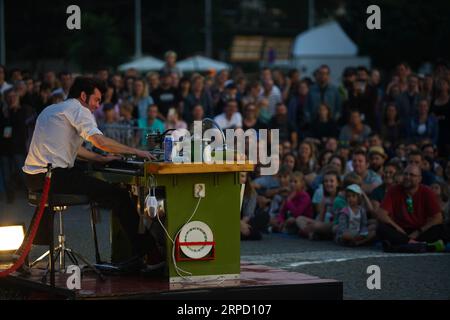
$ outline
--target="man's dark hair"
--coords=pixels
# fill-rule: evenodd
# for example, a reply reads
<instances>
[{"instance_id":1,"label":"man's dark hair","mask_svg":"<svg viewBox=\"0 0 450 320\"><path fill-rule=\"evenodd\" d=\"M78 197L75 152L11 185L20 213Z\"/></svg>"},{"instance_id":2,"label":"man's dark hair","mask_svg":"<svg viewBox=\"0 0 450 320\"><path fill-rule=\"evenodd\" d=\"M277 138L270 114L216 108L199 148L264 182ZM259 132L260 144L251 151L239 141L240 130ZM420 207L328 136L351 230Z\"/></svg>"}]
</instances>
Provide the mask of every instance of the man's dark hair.
<instances>
[{"instance_id":1,"label":"man's dark hair","mask_svg":"<svg viewBox=\"0 0 450 320\"><path fill-rule=\"evenodd\" d=\"M69 91L68 98L79 98L82 92L85 92L88 97L93 94L95 89L98 89L102 94L103 95L105 93L106 89L105 84L101 81L97 79L85 77L77 77Z\"/></svg>"},{"instance_id":2,"label":"man's dark hair","mask_svg":"<svg viewBox=\"0 0 450 320\"><path fill-rule=\"evenodd\" d=\"M423 161L424 158L423 153L419 150L412 150L410 153L409 151L408 158L411 156L420 156Z\"/></svg>"},{"instance_id":3,"label":"man's dark hair","mask_svg":"<svg viewBox=\"0 0 450 320\"><path fill-rule=\"evenodd\" d=\"M368 162L368 155L366 151L360 148L355 149L352 153L352 158L356 155L360 155L365 156L363 157L367 160L365 161Z\"/></svg>"},{"instance_id":4,"label":"man's dark hair","mask_svg":"<svg viewBox=\"0 0 450 320\"><path fill-rule=\"evenodd\" d=\"M369 73L368 67L367 69L365 66L364 66L358 66L357 68L357 72L363 71L367 73L368 75Z\"/></svg>"}]
</instances>

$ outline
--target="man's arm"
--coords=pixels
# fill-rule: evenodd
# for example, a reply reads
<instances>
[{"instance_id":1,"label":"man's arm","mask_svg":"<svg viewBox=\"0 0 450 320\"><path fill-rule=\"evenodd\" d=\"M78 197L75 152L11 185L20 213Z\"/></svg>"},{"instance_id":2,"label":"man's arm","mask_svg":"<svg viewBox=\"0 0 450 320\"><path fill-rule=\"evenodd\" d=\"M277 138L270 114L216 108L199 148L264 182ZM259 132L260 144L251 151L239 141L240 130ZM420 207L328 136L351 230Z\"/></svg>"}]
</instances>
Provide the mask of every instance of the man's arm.
<instances>
[{"instance_id":1,"label":"man's arm","mask_svg":"<svg viewBox=\"0 0 450 320\"><path fill-rule=\"evenodd\" d=\"M95 134L90 136L89 136L87 140L92 143L96 147L104 151L112 153L127 154L133 154L145 158L152 160L156 158L147 151L141 150L135 148L129 147L120 143L101 134Z\"/></svg>"},{"instance_id":2,"label":"man's arm","mask_svg":"<svg viewBox=\"0 0 450 320\"><path fill-rule=\"evenodd\" d=\"M406 233L399 225L395 223L391 217L389 216L388 212L380 207L378 210L376 215L379 222L393 226L396 230L404 234L406 234Z\"/></svg>"},{"instance_id":3,"label":"man's arm","mask_svg":"<svg viewBox=\"0 0 450 320\"><path fill-rule=\"evenodd\" d=\"M110 155L103 156L94 152L92 152L81 146L80 147L77 154L78 157L85 160L90 161L105 163L113 160L117 160L121 158L120 156Z\"/></svg>"}]
</instances>

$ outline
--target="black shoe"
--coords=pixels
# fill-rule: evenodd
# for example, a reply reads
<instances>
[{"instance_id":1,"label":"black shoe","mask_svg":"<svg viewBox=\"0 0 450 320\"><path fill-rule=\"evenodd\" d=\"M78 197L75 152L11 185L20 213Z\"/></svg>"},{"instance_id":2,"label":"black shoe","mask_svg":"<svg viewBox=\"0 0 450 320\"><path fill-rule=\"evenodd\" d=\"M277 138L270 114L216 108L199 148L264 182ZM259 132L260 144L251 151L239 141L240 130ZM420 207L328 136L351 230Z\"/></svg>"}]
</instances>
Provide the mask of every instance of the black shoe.
<instances>
[{"instance_id":1,"label":"black shoe","mask_svg":"<svg viewBox=\"0 0 450 320\"><path fill-rule=\"evenodd\" d=\"M127 273L131 273L138 272L143 268L145 264L144 261L144 257L141 255L135 255L129 259L119 263L113 264L113 267L118 268L116 269L120 271L118 272Z\"/></svg>"}]
</instances>

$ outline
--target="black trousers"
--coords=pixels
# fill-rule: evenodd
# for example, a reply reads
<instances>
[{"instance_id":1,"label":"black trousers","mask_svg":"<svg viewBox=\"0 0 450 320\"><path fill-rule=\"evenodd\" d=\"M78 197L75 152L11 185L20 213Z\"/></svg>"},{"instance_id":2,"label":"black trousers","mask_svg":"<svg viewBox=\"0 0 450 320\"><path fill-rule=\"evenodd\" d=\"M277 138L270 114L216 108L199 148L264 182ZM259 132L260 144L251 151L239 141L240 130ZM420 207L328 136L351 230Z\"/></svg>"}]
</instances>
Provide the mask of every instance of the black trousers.
<instances>
[{"instance_id":1,"label":"black trousers","mask_svg":"<svg viewBox=\"0 0 450 320\"><path fill-rule=\"evenodd\" d=\"M57 168L53 170L50 189L50 194L78 194L87 195L92 202L95 202L102 208L112 209L112 214L117 217L125 233L129 239L133 248L133 254L144 254L154 245L152 236L146 235L142 235L138 234L139 218L135 204L127 190L106 182L87 175L84 171L78 168L65 169ZM52 233L48 229L53 227L51 212L47 207L44 213L35 239L34 244L46 244L50 243L49 235ZM29 190L35 192L42 191L45 175L45 173L33 175L26 174L25 178L25 182ZM38 208L36 209L33 221L36 216Z\"/></svg>"},{"instance_id":2,"label":"black trousers","mask_svg":"<svg viewBox=\"0 0 450 320\"><path fill-rule=\"evenodd\" d=\"M398 245L407 244L410 240L408 236L396 230L392 225L380 223L377 229L377 235L380 240L385 240L389 241L393 245ZM439 240L443 240L445 242L449 242L449 228L443 224L439 225L436 225L425 231L424 233L420 234L416 241L423 242L431 243ZM405 230L409 236L415 230Z\"/></svg>"}]
</instances>

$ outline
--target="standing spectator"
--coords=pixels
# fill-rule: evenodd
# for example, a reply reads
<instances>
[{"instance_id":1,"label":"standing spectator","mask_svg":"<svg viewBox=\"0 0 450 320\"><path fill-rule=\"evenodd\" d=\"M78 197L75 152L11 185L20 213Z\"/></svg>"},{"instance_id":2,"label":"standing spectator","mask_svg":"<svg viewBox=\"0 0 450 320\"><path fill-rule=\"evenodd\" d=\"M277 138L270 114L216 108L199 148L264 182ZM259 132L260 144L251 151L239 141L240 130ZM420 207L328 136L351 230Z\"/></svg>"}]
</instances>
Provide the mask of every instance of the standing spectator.
<instances>
[{"instance_id":1,"label":"standing spectator","mask_svg":"<svg viewBox=\"0 0 450 320\"><path fill-rule=\"evenodd\" d=\"M176 73L180 79L183 75L182 71L176 65L177 56L176 52L172 51L167 51L164 56L165 60L165 63L161 71L164 74L169 74Z\"/></svg>"},{"instance_id":2,"label":"standing spectator","mask_svg":"<svg viewBox=\"0 0 450 320\"><path fill-rule=\"evenodd\" d=\"M386 251L396 251L401 250L401 246L409 243L416 244L419 242L433 243L439 240L448 241L449 237L444 227L443 222L442 209L439 204L437 197L430 188L421 184L421 171L419 167L415 165L408 165L404 172L403 184L390 188L377 213L379 223L377 234L383 242L383 246Z\"/></svg>"},{"instance_id":3,"label":"standing spectator","mask_svg":"<svg viewBox=\"0 0 450 320\"><path fill-rule=\"evenodd\" d=\"M363 123L360 112L357 110L352 110L350 113L348 123L340 130L339 140L347 143L362 142L367 139L371 132L371 128Z\"/></svg>"},{"instance_id":4,"label":"standing spectator","mask_svg":"<svg viewBox=\"0 0 450 320\"><path fill-rule=\"evenodd\" d=\"M357 73L355 68L351 67L348 67L344 69L342 76L342 82L338 89L339 92L341 97L341 101L345 101L348 100L352 93L354 89L354 82L356 81Z\"/></svg>"},{"instance_id":5,"label":"standing spectator","mask_svg":"<svg viewBox=\"0 0 450 320\"><path fill-rule=\"evenodd\" d=\"M27 120L27 111L24 106L20 105L20 101L17 93L14 89L10 89L4 92L6 106L0 114L0 126L2 134L0 149L1 155L2 168L4 179L7 199L8 203L14 202L15 196L15 192L18 187L24 187L24 176L21 169L24 164L27 151L27 135L28 131L26 126Z\"/></svg>"},{"instance_id":6,"label":"standing spectator","mask_svg":"<svg viewBox=\"0 0 450 320\"><path fill-rule=\"evenodd\" d=\"M309 85L307 81L302 80L295 86L293 91L288 102L288 111L289 119L294 122L296 126L298 135L299 133L300 135L302 131L306 130L305 111L306 104L309 91Z\"/></svg>"},{"instance_id":7,"label":"standing spectator","mask_svg":"<svg viewBox=\"0 0 450 320\"><path fill-rule=\"evenodd\" d=\"M247 105L251 103L253 104L257 104L260 99L260 95L261 87L259 82L255 81L250 84L248 92L242 99L241 101L243 105L243 106Z\"/></svg>"},{"instance_id":8,"label":"standing spectator","mask_svg":"<svg viewBox=\"0 0 450 320\"><path fill-rule=\"evenodd\" d=\"M107 82L109 78L109 72L108 68L104 67L100 67L102 68L97 69L96 76L96 78L103 82Z\"/></svg>"},{"instance_id":9,"label":"standing spectator","mask_svg":"<svg viewBox=\"0 0 450 320\"><path fill-rule=\"evenodd\" d=\"M146 74L146 79L149 85L149 92L150 94L160 86L160 77L159 73L155 72L150 72Z\"/></svg>"},{"instance_id":10,"label":"standing spectator","mask_svg":"<svg viewBox=\"0 0 450 320\"><path fill-rule=\"evenodd\" d=\"M430 139L435 146L438 142L439 132L439 127L438 122L435 116L429 113L429 102L425 99L421 99L418 105L418 114L409 120L407 128L407 137L412 141L420 141ZM445 138L448 139L448 137Z\"/></svg>"},{"instance_id":11,"label":"standing spectator","mask_svg":"<svg viewBox=\"0 0 450 320\"><path fill-rule=\"evenodd\" d=\"M226 86L229 82L229 71L225 69L222 69L217 75L215 81L211 88L211 94L213 102L213 107L212 111L211 109L212 115L217 115L220 113L216 108L219 102L222 98L225 93L225 88Z\"/></svg>"},{"instance_id":12,"label":"standing spectator","mask_svg":"<svg viewBox=\"0 0 450 320\"><path fill-rule=\"evenodd\" d=\"M258 100L257 108L259 112L259 119L262 123L267 124L270 122L272 116L269 110L269 100L266 98L260 98L259 102Z\"/></svg>"},{"instance_id":13,"label":"standing spectator","mask_svg":"<svg viewBox=\"0 0 450 320\"><path fill-rule=\"evenodd\" d=\"M105 118L104 109L106 105L109 109L112 105L112 112L115 117L114 121L118 121L120 114L119 104L120 105L117 95L115 87L111 84L108 84L104 95L102 103L98 109L94 111L94 115L98 123L102 122Z\"/></svg>"},{"instance_id":14,"label":"standing spectator","mask_svg":"<svg viewBox=\"0 0 450 320\"><path fill-rule=\"evenodd\" d=\"M311 120L316 118L319 106L322 103L326 103L330 108L336 122L341 116L341 98L338 89L330 83L330 70L328 66L324 65L318 69L317 74L317 83L311 86L308 97L306 109L306 121L310 122Z\"/></svg>"},{"instance_id":15,"label":"standing spectator","mask_svg":"<svg viewBox=\"0 0 450 320\"><path fill-rule=\"evenodd\" d=\"M276 112L269 123L269 129L279 129L279 138L281 143L285 141L291 141L293 148L297 147L298 138L297 133L294 126L288 117L288 112L287 108L283 103L279 103L276 107Z\"/></svg>"},{"instance_id":16,"label":"standing spectator","mask_svg":"<svg viewBox=\"0 0 450 320\"><path fill-rule=\"evenodd\" d=\"M238 106L237 101L233 100L229 100L231 101L228 101L225 107L224 112L214 118L214 119L219 126L222 130L229 129L233 129L242 128L242 117L240 113L238 111Z\"/></svg>"},{"instance_id":17,"label":"standing spectator","mask_svg":"<svg viewBox=\"0 0 450 320\"><path fill-rule=\"evenodd\" d=\"M6 80L6 71L7 73L5 66L1 65L0 66L0 95L3 95L5 91L12 88L12 85L7 83Z\"/></svg>"},{"instance_id":18,"label":"standing spectator","mask_svg":"<svg viewBox=\"0 0 450 320\"><path fill-rule=\"evenodd\" d=\"M133 84L133 96L128 99L134 106L133 117L138 119L140 121L145 121L147 117L147 113L148 107L154 103L153 99L148 93L148 89L145 82L141 79L136 79Z\"/></svg>"},{"instance_id":19,"label":"standing spectator","mask_svg":"<svg viewBox=\"0 0 450 320\"><path fill-rule=\"evenodd\" d=\"M158 105L160 113L162 114L163 118L167 117L168 110L173 107L174 108L179 109L180 98L177 90L172 85L173 79L171 74L167 73L161 75L161 83L159 87L152 92L151 96L155 104Z\"/></svg>"},{"instance_id":20,"label":"standing spectator","mask_svg":"<svg viewBox=\"0 0 450 320\"><path fill-rule=\"evenodd\" d=\"M73 78L71 73L67 71L64 71L59 74L59 79L61 84L61 88L64 96L64 100L68 98L67 97L69 93L69 91L73 83Z\"/></svg>"},{"instance_id":21,"label":"standing spectator","mask_svg":"<svg viewBox=\"0 0 450 320\"><path fill-rule=\"evenodd\" d=\"M386 107L382 121L381 128L381 137L384 143L382 144L389 150L393 150L394 145L392 144L400 140L404 131L402 124L400 120L396 105L393 103L389 103Z\"/></svg>"},{"instance_id":22,"label":"standing spectator","mask_svg":"<svg viewBox=\"0 0 450 320\"><path fill-rule=\"evenodd\" d=\"M183 109L184 118L187 122L191 122L193 109L197 105L201 105L203 108L206 117L210 117L213 112L213 103L212 98L209 92L205 88L205 80L203 76L197 74L192 80L192 87L191 92L186 98L184 102L184 111Z\"/></svg>"},{"instance_id":23,"label":"standing spectator","mask_svg":"<svg viewBox=\"0 0 450 320\"><path fill-rule=\"evenodd\" d=\"M178 112L175 108L170 108L167 114L167 119L165 125L166 129L187 129L187 123L180 119Z\"/></svg>"},{"instance_id":24,"label":"standing spectator","mask_svg":"<svg viewBox=\"0 0 450 320\"><path fill-rule=\"evenodd\" d=\"M425 161L424 156L420 150L412 150L408 153L407 160L407 164L410 165L414 165L418 166L421 170L422 176L421 183L427 186L430 186L435 182L436 178L434 174L429 170L424 170Z\"/></svg>"},{"instance_id":25,"label":"standing spectator","mask_svg":"<svg viewBox=\"0 0 450 320\"><path fill-rule=\"evenodd\" d=\"M318 117L314 123L311 129L311 136L321 142L319 143L325 142L326 138L332 137L336 138L339 134L337 125L333 119L334 118L328 105L323 103L319 105Z\"/></svg>"},{"instance_id":26,"label":"standing spectator","mask_svg":"<svg viewBox=\"0 0 450 320\"><path fill-rule=\"evenodd\" d=\"M410 75L408 78L408 83L407 90L401 94L397 99L396 104L398 107L400 119L404 119L407 120L413 118L417 114L416 111L420 98L419 83L419 79L417 75Z\"/></svg>"},{"instance_id":27,"label":"standing spectator","mask_svg":"<svg viewBox=\"0 0 450 320\"><path fill-rule=\"evenodd\" d=\"M263 86L261 96L262 98L266 98L268 102L268 112L271 118L275 113L275 111L277 104L282 102L282 99L280 91L276 86L273 81L274 80L267 80L263 82Z\"/></svg>"},{"instance_id":28,"label":"standing spectator","mask_svg":"<svg viewBox=\"0 0 450 320\"><path fill-rule=\"evenodd\" d=\"M154 104L148 107L148 116L145 122L143 120L139 121L139 127L141 128L145 128L144 132L144 136L148 133L162 133L165 131L165 127L164 122L157 118L159 113L158 106Z\"/></svg>"},{"instance_id":29,"label":"standing spectator","mask_svg":"<svg viewBox=\"0 0 450 320\"><path fill-rule=\"evenodd\" d=\"M442 78L437 81L437 92L436 99L432 103L431 109L431 113L437 118L439 127L438 144L439 152L441 156L446 157L450 155L450 143L449 139L450 135L450 88L448 80Z\"/></svg>"},{"instance_id":30,"label":"standing spectator","mask_svg":"<svg viewBox=\"0 0 450 320\"><path fill-rule=\"evenodd\" d=\"M244 192L241 201L241 217L240 224L241 236L241 240L260 240L262 237L261 230L267 225L267 221L259 221L261 220L259 215L256 215L257 198L257 194L252 185L250 176L245 172L240 172L240 182L244 188Z\"/></svg>"},{"instance_id":31,"label":"standing spectator","mask_svg":"<svg viewBox=\"0 0 450 320\"><path fill-rule=\"evenodd\" d=\"M45 72L44 75L43 82L47 84L50 89L51 92L59 87L60 87L54 71L48 70L50 71Z\"/></svg>"},{"instance_id":32,"label":"standing spectator","mask_svg":"<svg viewBox=\"0 0 450 320\"><path fill-rule=\"evenodd\" d=\"M364 67L359 67L357 70L357 80L353 83L354 87L347 101L343 105L343 112L341 122L341 124L343 120L345 122L348 117L350 110L355 109L359 110L361 114L362 120L369 126L374 129L377 128L377 99L378 99L376 90L369 83L369 77L368 70Z\"/></svg>"}]
</instances>

